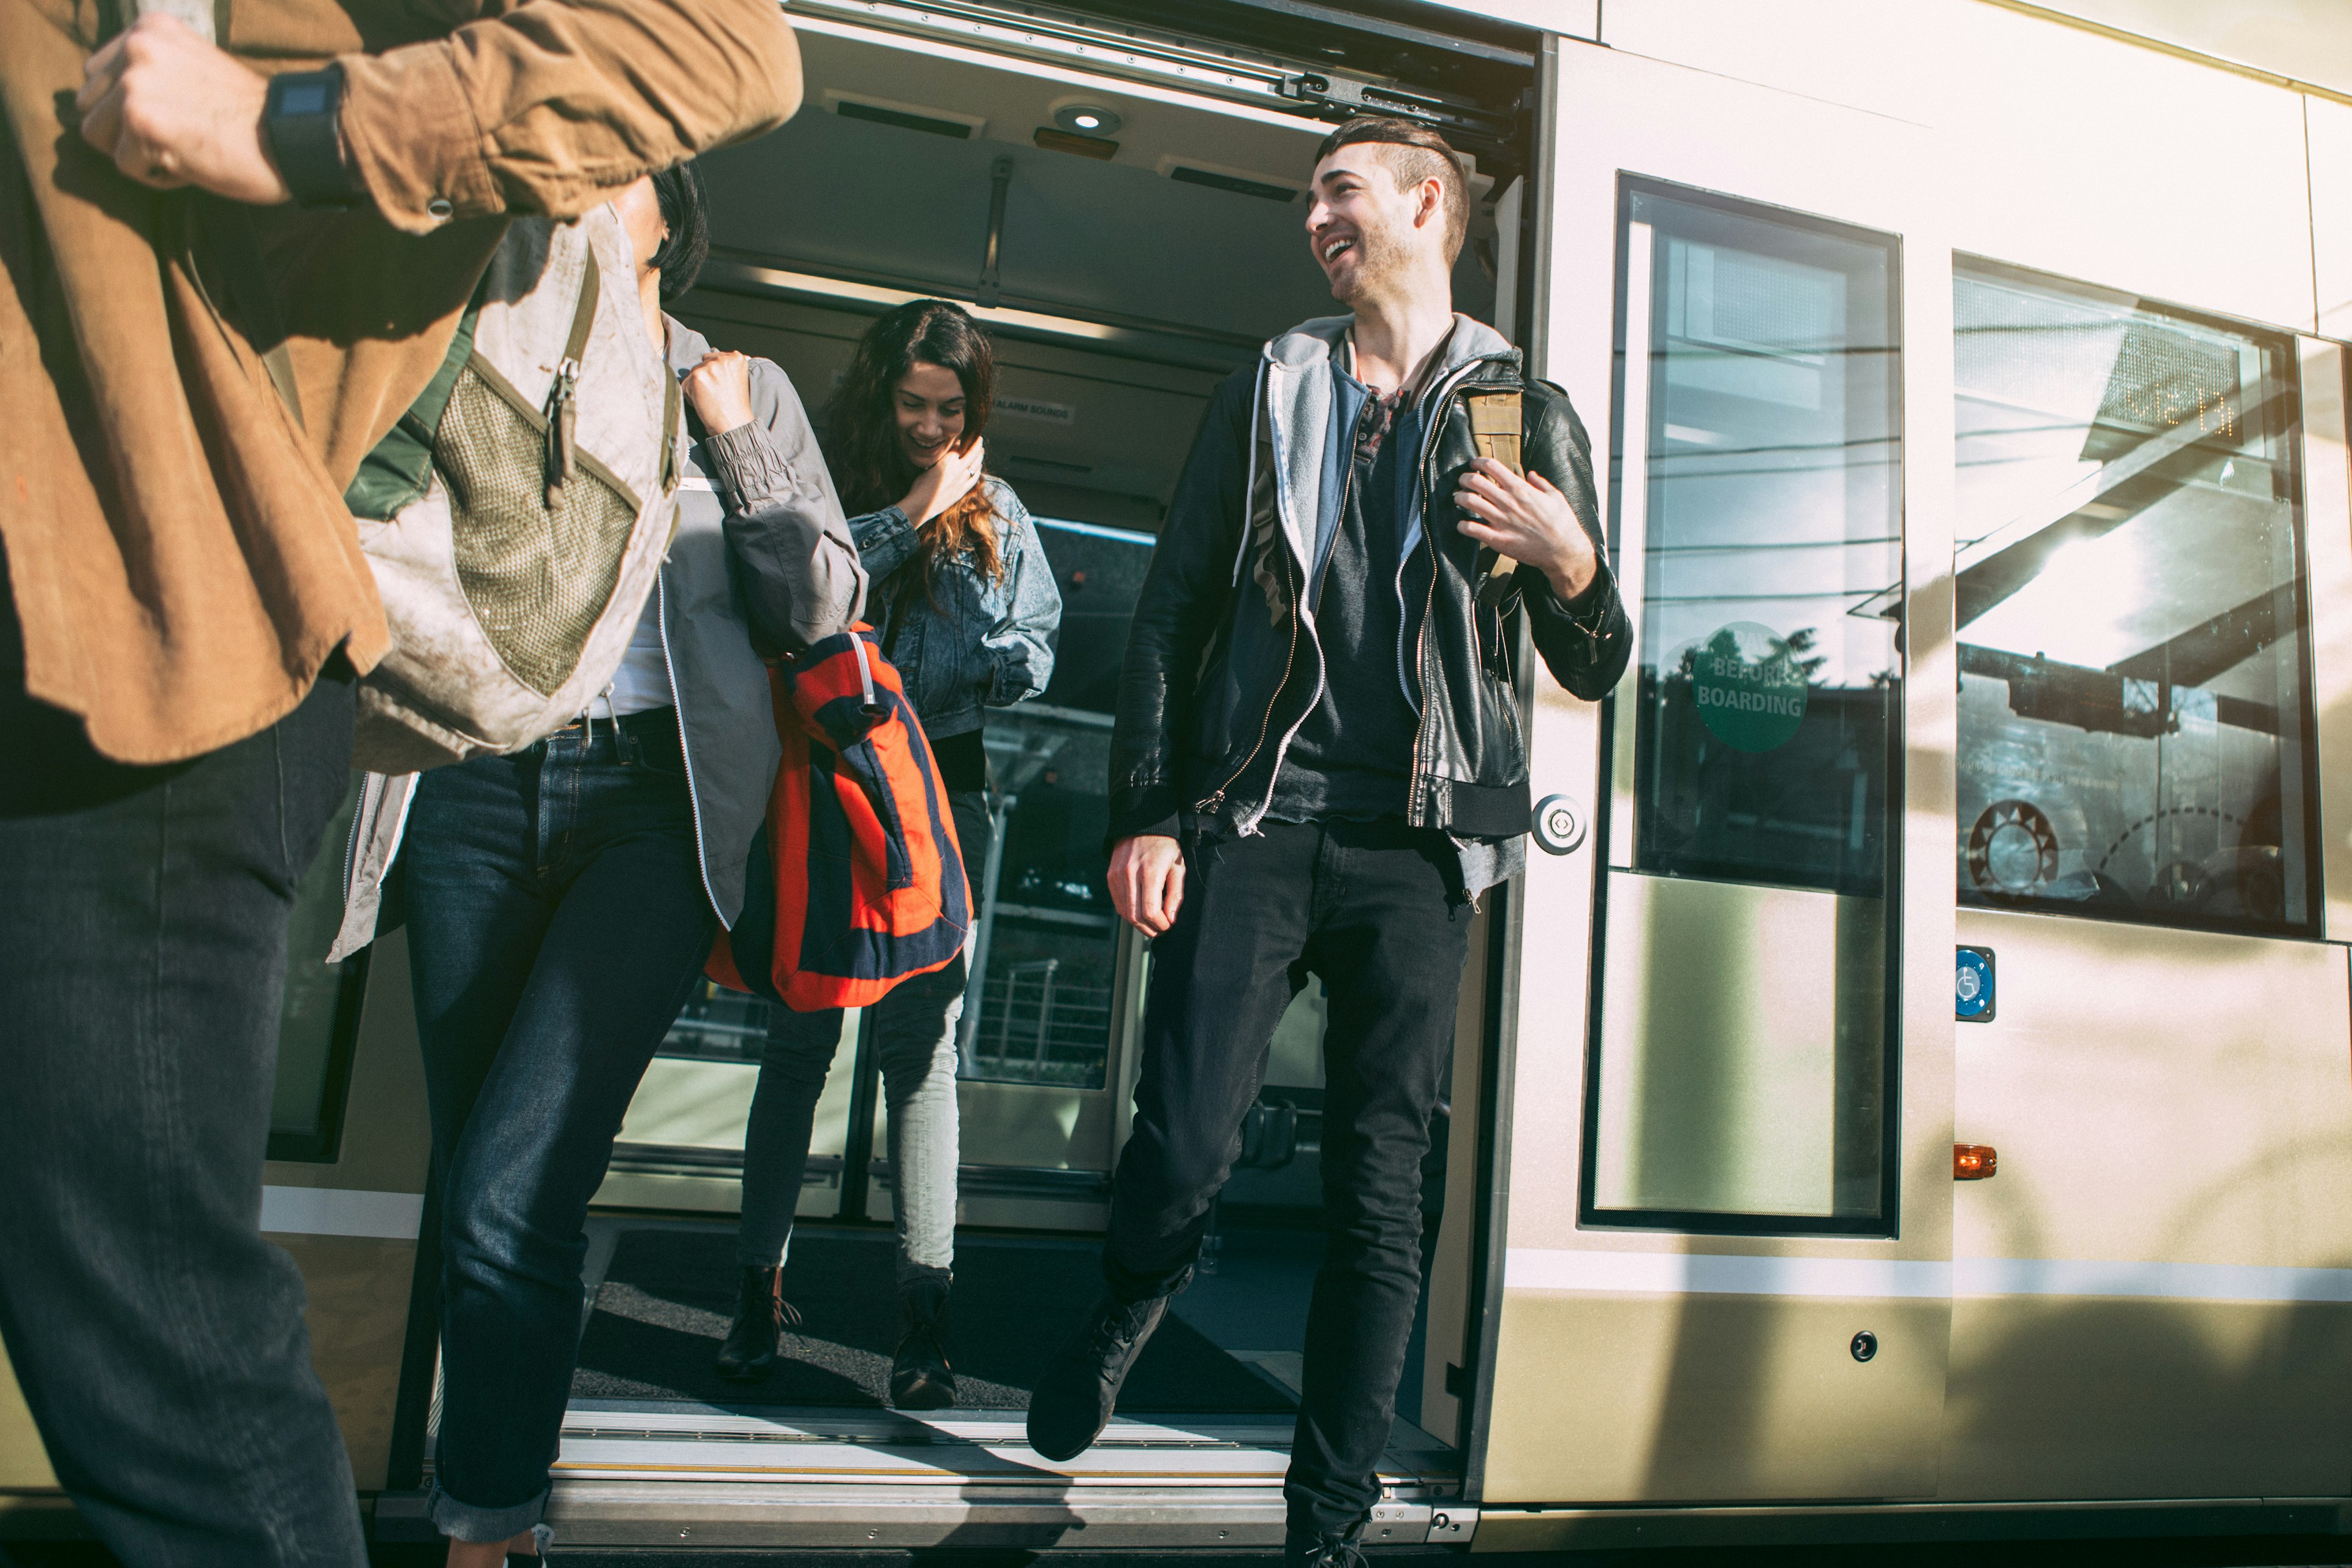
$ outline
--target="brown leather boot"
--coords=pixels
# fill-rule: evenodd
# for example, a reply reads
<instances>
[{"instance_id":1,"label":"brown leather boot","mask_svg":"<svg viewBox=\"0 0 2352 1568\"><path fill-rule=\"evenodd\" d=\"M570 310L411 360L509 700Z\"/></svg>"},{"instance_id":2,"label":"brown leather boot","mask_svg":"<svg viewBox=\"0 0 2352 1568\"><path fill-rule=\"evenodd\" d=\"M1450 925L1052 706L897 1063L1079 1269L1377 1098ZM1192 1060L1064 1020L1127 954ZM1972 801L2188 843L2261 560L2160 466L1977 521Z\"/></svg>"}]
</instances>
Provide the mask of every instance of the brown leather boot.
<instances>
[{"instance_id":1,"label":"brown leather boot","mask_svg":"<svg viewBox=\"0 0 2352 1568\"><path fill-rule=\"evenodd\" d=\"M718 1375L731 1382L754 1383L765 1377L776 1360L783 1328L800 1326L800 1313L781 1295L781 1268L747 1267L741 1269L739 1307L733 1322L716 1360Z\"/></svg>"}]
</instances>

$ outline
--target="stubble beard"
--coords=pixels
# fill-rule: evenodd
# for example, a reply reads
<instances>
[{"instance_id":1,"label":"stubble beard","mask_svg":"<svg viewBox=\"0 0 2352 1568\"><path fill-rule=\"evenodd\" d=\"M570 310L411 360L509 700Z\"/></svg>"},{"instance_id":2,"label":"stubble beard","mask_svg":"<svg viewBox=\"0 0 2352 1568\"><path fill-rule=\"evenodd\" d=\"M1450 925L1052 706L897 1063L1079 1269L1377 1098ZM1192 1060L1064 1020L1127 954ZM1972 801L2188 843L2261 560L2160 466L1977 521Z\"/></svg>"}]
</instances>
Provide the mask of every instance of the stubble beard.
<instances>
[{"instance_id":1,"label":"stubble beard","mask_svg":"<svg viewBox=\"0 0 2352 1568\"><path fill-rule=\"evenodd\" d=\"M1354 310L1391 290L1393 281L1410 269L1410 252L1384 227L1359 226L1354 251L1356 261L1349 280L1343 289L1335 283L1332 292L1337 300Z\"/></svg>"}]
</instances>

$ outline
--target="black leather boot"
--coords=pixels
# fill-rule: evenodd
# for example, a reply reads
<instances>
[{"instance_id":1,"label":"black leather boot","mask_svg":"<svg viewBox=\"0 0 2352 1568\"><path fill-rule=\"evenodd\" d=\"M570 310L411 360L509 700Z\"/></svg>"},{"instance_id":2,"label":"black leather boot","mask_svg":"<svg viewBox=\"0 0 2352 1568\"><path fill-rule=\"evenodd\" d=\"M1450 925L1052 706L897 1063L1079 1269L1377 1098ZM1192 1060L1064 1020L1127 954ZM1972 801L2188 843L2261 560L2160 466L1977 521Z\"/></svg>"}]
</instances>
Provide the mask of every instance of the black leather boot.
<instances>
[{"instance_id":1,"label":"black leather boot","mask_svg":"<svg viewBox=\"0 0 2352 1568\"><path fill-rule=\"evenodd\" d=\"M956 1404L956 1386L947 1351L950 1279L942 1275L908 1280L900 1287L900 1330L890 1383L892 1406L912 1410L946 1408Z\"/></svg>"},{"instance_id":2,"label":"black leather boot","mask_svg":"<svg viewBox=\"0 0 2352 1568\"><path fill-rule=\"evenodd\" d=\"M1345 1530L1307 1533L1293 1530L1286 1534L1284 1554L1285 1568L1365 1568L1369 1561L1360 1546L1368 1521L1360 1520Z\"/></svg>"},{"instance_id":3,"label":"black leather boot","mask_svg":"<svg viewBox=\"0 0 2352 1568\"><path fill-rule=\"evenodd\" d=\"M800 1325L800 1315L781 1294L781 1268L746 1267L740 1270L740 1299L735 1319L716 1360L718 1375L733 1382L751 1383L763 1379L776 1360L782 1329Z\"/></svg>"},{"instance_id":4,"label":"black leather boot","mask_svg":"<svg viewBox=\"0 0 2352 1568\"><path fill-rule=\"evenodd\" d=\"M1165 1295L1127 1302L1107 1293L1041 1375L1028 1408L1027 1433L1030 1447L1051 1462L1067 1461L1091 1447L1109 1421L1123 1381L1139 1352L1164 1316L1170 1298Z\"/></svg>"}]
</instances>

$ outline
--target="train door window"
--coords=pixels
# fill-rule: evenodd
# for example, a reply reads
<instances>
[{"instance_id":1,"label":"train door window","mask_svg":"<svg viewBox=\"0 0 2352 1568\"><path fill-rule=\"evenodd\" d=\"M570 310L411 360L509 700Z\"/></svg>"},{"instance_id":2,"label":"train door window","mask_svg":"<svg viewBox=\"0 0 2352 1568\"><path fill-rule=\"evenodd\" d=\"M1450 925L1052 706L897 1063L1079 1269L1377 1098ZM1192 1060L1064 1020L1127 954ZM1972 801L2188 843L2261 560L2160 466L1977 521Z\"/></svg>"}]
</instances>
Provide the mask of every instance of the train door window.
<instances>
[{"instance_id":1,"label":"train door window","mask_svg":"<svg viewBox=\"0 0 2352 1568\"><path fill-rule=\"evenodd\" d=\"M1976 262L1956 268L1957 620L1959 653L1957 879L1960 902L2172 925L2287 933L2315 931L2313 748L2289 341L2158 308L2132 299Z\"/></svg>"},{"instance_id":2,"label":"train door window","mask_svg":"<svg viewBox=\"0 0 2352 1568\"><path fill-rule=\"evenodd\" d=\"M1111 907L1107 882L1108 779L1111 712L1128 626L1156 536L1143 531L1063 519L1038 518L1039 538L1065 602L1054 676L1042 699L989 713L986 732L998 841L988 864L970 868L980 900L969 990L961 1024L959 1076L968 1080L1053 1084L1095 1091L1107 1088L1121 927Z\"/></svg>"},{"instance_id":3,"label":"train door window","mask_svg":"<svg viewBox=\"0 0 2352 1568\"><path fill-rule=\"evenodd\" d=\"M323 836L320 849L299 886L290 921L268 1157L278 1161L332 1163L337 1157L370 951L366 949L334 965L323 963L341 924L346 846L360 788L356 773L342 807Z\"/></svg>"},{"instance_id":4,"label":"train door window","mask_svg":"<svg viewBox=\"0 0 2352 1568\"><path fill-rule=\"evenodd\" d=\"M1614 505L1622 588L1640 605L1636 663L1612 702L1612 777L1600 1030L1588 1122L1588 1218L1605 1222L1834 1230L1879 1226L1893 1198L1886 1099L1893 1074L1894 854L1897 835L1902 556L1897 250L1891 237L1640 183L1626 190L1622 214L1621 445Z\"/></svg>"}]
</instances>

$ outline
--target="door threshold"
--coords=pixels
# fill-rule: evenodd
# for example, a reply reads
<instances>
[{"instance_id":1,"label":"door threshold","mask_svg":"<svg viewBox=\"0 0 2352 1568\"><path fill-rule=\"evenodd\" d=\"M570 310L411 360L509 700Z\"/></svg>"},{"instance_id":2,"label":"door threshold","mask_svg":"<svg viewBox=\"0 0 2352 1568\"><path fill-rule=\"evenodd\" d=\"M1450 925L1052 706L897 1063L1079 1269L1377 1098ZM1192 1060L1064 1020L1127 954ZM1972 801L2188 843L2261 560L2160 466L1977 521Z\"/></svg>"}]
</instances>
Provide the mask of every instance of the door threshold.
<instances>
[{"instance_id":1,"label":"door threshold","mask_svg":"<svg viewBox=\"0 0 2352 1568\"><path fill-rule=\"evenodd\" d=\"M668 1402L575 1401L567 1412L547 1518L565 1544L829 1547L1045 1546L1079 1541L1093 1548L1280 1545L1285 1516L1282 1485L1293 1426L1287 1418L1181 1415L1116 1418L1095 1447L1066 1466L1049 1463L1026 1447L1024 1411L959 1409L930 1416L866 1407L726 1407ZM1368 1540L1398 1544L1427 1542L1434 1518L1460 1510L1458 1458L1402 1421L1382 1465L1383 1500L1375 1510ZM408 1500L389 1499L379 1509L379 1535L396 1539Z\"/></svg>"}]
</instances>

